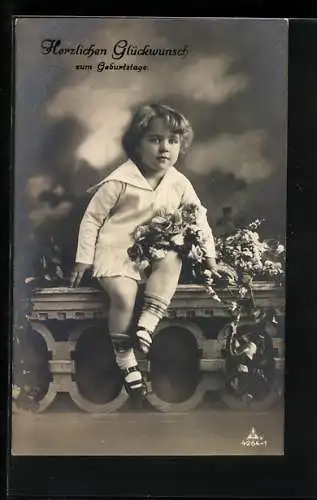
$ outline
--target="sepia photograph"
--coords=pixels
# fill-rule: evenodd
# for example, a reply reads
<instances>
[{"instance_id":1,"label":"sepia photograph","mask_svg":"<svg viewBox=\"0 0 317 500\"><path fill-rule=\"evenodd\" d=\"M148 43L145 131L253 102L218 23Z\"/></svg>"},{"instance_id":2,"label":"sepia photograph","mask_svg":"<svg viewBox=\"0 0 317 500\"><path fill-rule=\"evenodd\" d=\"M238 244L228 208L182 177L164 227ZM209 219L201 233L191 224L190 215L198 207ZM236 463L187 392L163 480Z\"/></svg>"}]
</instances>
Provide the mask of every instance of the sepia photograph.
<instances>
[{"instance_id":1,"label":"sepia photograph","mask_svg":"<svg viewBox=\"0 0 317 500\"><path fill-rule=\"evenodd\" d=\"M13 284L11 454L15 456L165 456L284 455L284 404L287 142L288 52L288 21L284 19L209 18L21 17L14 22L14 173Z\"/></svg>"}]
</instances>

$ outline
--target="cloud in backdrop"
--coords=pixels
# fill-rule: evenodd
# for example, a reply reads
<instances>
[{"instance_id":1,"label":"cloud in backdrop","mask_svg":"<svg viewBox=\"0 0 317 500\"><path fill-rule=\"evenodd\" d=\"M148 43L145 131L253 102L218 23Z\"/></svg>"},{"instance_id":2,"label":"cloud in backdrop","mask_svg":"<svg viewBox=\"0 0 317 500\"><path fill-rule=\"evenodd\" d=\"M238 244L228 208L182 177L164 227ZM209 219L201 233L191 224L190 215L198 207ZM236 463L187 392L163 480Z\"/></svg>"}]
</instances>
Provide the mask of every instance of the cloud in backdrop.
<instances>
[{"instance_id":1,"label":"cloud in backdrop","mask_svg":"<svg viewBox=\"0 0 317 500\"><path fill-rule=\"evenodd\" d=\"M267 221L266 231L272 235L283 234L285 227L286 167L287 22L279 20L163 20L38 18L18 20L16 30L16 93L15 160L16 224L22 232L23 228L54 230L53 226L65 227L75 205L89 187L117 166L123 158L120 141L131 114L138 105L151 101L160 101L177 108L189 118L195 131L195 140L181 168L194 184L199 195L208 209L211 224L219 217L223 205L232 205L236 213L252 218L264 216ZM76 64L95 64L101 60L111 61L110 56L97 56L90 59L80 56L41 55L41 41L46 38L61 39L63 46L90 45L111 49L116 41L124 39L141 47L146 44L156 47L182 47L185 43L189 48L187 58L130 56L123 58L122 62L149 65L148 72L87 72L74 70Z\"/></svg>"}]
</instances>

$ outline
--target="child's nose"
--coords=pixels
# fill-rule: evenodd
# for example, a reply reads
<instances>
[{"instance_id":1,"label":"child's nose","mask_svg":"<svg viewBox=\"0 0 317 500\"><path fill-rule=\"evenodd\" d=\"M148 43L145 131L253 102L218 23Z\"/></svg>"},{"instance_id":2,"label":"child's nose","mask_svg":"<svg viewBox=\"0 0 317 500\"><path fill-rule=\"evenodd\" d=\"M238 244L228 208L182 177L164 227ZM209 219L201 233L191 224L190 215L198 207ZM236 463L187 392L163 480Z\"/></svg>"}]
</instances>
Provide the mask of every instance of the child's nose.
<instances>
[{"instance_id":1,"label":"child's nose","mask_svg":"<svg viewBox=\"0 0 317 500\"><path fill-rule=\"evenodd\" d=\"M160 143L160 150L163 151L168 151L169 147L169 141L167 140L162 140Z\"/></svg>"}]
</instances>

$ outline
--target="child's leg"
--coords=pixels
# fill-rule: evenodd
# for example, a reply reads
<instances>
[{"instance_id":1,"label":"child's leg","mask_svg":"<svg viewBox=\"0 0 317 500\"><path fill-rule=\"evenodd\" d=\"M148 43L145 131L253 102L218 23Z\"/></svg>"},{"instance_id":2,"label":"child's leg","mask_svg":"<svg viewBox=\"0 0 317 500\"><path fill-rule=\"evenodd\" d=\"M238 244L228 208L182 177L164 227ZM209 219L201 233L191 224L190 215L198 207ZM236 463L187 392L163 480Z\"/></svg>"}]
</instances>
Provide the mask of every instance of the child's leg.
<instances>
[{"instance_id":1,"label":"child's leg","mask_svg":"<svg viewBox=\"0 0 317 500\"><path fill-rule=\"evenodd\" d=\"M108 294L110 298L110 306L108 320L109 333L125 333L129 328L133 315L138 287L138 283L129 277L119 277L108 277L100 278L100 283L102 287Z\"/></svg>"},{"instance_id":2,"label":"child's leg","mask_svg":"<svg viewBox=\"0 0 317 500\"><path fill-rule=\"evenodd\" d=\"M108 319L109 333L113 343L117 364L124 374L125 380L130 390L142 389L143 385L142 376L137 363L128 331L133 315L135 305L135 301L138 289L138 285L136 281L130 278L124 277L111 277L99 279L102 287L108 294L110 298L109 321Z\"/></svg>"},{"instance_id":3,"label":"child's leg","mask_svg":"<svg viewBox=\"0 0 317 500\"><path fill-rule=\"evenodd\" d=\"M152 336L159 322L164 315L176 290L178 283L182 264L180 259L176 252L170 250L165 258L154 263L153 270L145 286L144 303L142 311L138 322L137 335L140 350L147 354L152 342Z\"/></svg>"}]
</instances>

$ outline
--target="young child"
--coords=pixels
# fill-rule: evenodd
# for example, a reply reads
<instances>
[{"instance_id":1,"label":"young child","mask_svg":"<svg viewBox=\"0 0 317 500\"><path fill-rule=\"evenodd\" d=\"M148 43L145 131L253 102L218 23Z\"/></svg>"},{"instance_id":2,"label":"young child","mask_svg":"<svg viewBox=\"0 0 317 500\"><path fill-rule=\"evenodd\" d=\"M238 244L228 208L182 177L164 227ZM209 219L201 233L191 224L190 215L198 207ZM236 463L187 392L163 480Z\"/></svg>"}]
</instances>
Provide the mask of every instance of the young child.
<instances>
[{"instance_id":1,"label":"young child","mask_svg":"<svg viewBox=\"0 0 317 500\"><path fill-rule=\"evenodd\" d=\"M133 118L123 138L122 145L129 159L109 175L96 186L97 190L89 204L80 225L76 261L71 280L72 286L78 286L86 270L92 268L94 277L98 278L101 286L110 297L110 306L108 324L109 332L113 342L117 363L123 373L127 391L145 393L144 383L135 356L132 343L128 331L133 315L138 287L141 277L137 264L130 259L127 250L133 243L133 234L138 225L148 222L159 211L163 209L171 213L186 204L194 204L200 207L199 225L204 235L207 264L212 274L219 276L216 267L214 238L206 217L206 212L188 179L175 168L176 161L185 153L193 138L193 131L187 119L175 110L160 104L143 105ZM164 315L176 290L181 270L181 260L176 252L170 250L164 258L153 263L151 274L146 281L143 306L136 332L137 348L144 353L148 353L151 345L153 332Z\"/></svg>"}]
</instances>

